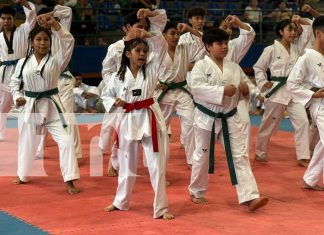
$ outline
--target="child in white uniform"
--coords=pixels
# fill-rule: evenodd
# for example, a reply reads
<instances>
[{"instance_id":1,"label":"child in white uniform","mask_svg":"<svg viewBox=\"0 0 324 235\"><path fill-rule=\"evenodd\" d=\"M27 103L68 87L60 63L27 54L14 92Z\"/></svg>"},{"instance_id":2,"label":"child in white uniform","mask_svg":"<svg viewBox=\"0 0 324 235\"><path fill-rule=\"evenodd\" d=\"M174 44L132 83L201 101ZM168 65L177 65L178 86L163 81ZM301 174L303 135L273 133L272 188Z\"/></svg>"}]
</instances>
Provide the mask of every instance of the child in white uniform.
<instances>
[{"instance_id":1,"label":"child in white uniform","mask_svg":"<svg viewBox=\"0 0 324 235\"><path fill-rule=\"evenodd\" d=\"M187 86L186 76L188 71L188 64L192 61L196 60L200 53L205 51L204 46L201 40L201 33L198 31L185 24L178 24L169 20L163 32L163 34L168 44L168 53L163 62L164 72L160 79L161 87L163 91L157 94L157 99L159 103L165 119L167 127L169 128L171 116L175 110L181 118L181 134L183 138L183 144L184 144L188 167L191 169L192 161L192 157L194 150L193 118L194 103ZM178 42L181 31L187 31L191 33L194 39L193 42L179 44Z\"/></svg>"},{"instance_id":2,"label":"child in white uniform","mask_svg":"<svg viewBox=\"0 0 324 235\"><path fill-rule=\"evenodd\" d=\"M216 28L212 28L204 32L203 39L206 48L209 53L204 59L197 62L192 71L191 90L196 103L196 107L194 115L195 150L193 160L191 180L189 187L189 191L191 199L194 203L203 204L209 203L204 196L208 187L208 169L212 174L214 167L214 145L215 137L221 134L224 140L226 153L232 182L236 186L239 203L247 205L249 210L253 211L267 204L268 198L260 197L256 182L250 167L248 154L244 142L243 127L241 119L237 112L237 105L241 96L248 96L248 85L243 81L244 74L239 65L225 59L228 52L228 43L229 37L227 33L220 29Z\"/></svg>"},{"instance_id":3,"label":"child in white uniform","mask_svg":"<svg viewBox=\"0 0 324 235\"><path fill-rule=\"evenodd\" d=\"M306 53L298 59L289 76L287 82L287 88L294 100L298 101L302 105L309 108L312 118L312 120L316 125L319 131L320 139L316 146L308 167L303 177L304 182L302 186L305 188L315 190L324 190L324 187L318 186L319 181L323 180L324 160L323 162L324 154L324 127L323 123L324 119L324 108L323 104L324 96L324 39L324 16L320 16L313 21L313 31L315 36L315 40L313 49L306 49ZM304 86L305 83L308 86Z\"/></svg>"},{"instance_id":4,"label":"child in white uniform","mask_svg":"<svg viewBox=\"0 0 324 235\"><path fill-rule=\"evenodd\" d=\"M268 146L272 135L278 128L285 110L288 111L290 119L295 130L294 136L296 147L297 164L307 166L310 158L309 143L309 124L305 109L302 105L296 102L287 91L286 84L287 77L298 58L304 51L305 47L311 36L311 26L300 17L296 15L292 17L293 23L289 20L284 20L278 23L276 29L276 33L280 36L280 40L275 40L274 44L265 48L261 56L254 66L255 75L258 88L263 92L268 89L270 90L265 96L265 109L257 135L255 155L255 160L266 162L268 155ZM297 28L296 23L300 23L303 28L303 32L296 42L295 39L297 35ZM271 81L267 81L267 70L270 69L271 77Z\"/></svg>"},{"instance_id":5,"label":"child in white uniform","mask_svg":"<svg viewBox=\"0 0 324 235\"><path fill-rule=\"evenodd\" d=\"M7 115L11 108L13 104L13 99L9 87L10 80L13 73L16 65L19 59L23 58L26 54L28 46L28 35L33 28L36 22L36 13L34 4L31 3L24 0L19 1L23 6L24 11L26 16L26 20L24 23L17 27L14 26L14 22L15 10L10 6L4 6L0 11L0 16L2 19L2 30L0 33L0 102L0 141L5 140L5 133L6 127Z\"/></svg>"},{"instance_id":6,"label":"child in white uniform","mask_svg":"<svg viewBox=\"0 0 324 235\"><path fill-rule=\"evenodd\" d=\"M64 181L70 194L79 193L79 189L75 187L73 181L80 178L77 161L74 155L73 140L66 130L66 124L63 115L64 109L58 95L58 81L60 74L67 65L73 52L74 40L73 36L52 17L45 17L40 19L44 24L52 27L54 34L60 39L60 49L56 53L52 55L51 50L51 34L48 30L37 25L30 34L31 48L25 58L21 59L18 63L10 85L16 106L24 106L18 121L19 138L18 143L18 176L14 183L19 184L29 182L30 171L38 143L34 142L39 129L44 125L52 135L59 147L60 166Z\"/></svg>"},{"instance_id":7,"label":"child in white uniform","mask_svg":"<svg viewBox=\"0 0 324 235\"><path fill-rule=\"evenodd\" d=\"M168 211L168 206L166 192L166 181L165 179L168 154L168 137L164 119L159 106L153 98L154 91L161 73L161 65L167 50L167 46L162 36L162 34L149 40L150 43L155 45L148 47L147 43L142 39L135 39L125 42L125 46L119 71L113 74L105 88L104 103L107 112L114 112L114 115L118 115L115 128L117 130L119 146L118 153L119 165L118 186L114 202L105 208L106 211L121 210L128 210L130 206L130 200L132 191L136 178L138 154L138 145L141 140L147 160L151 183L155 194L153 218L162 218L168 220L175 218ZM153 56L147 64L148 52L149 48L153 50Z\"/></svg>"},{"instance_id":8,"label":"child in white uniform","mask_svg":"<svg viewBox=\"0 0 324 235\"><path fill-rule=\"evenodd\" d=\"M150 32L160 32L164 29L167 19L165 10L160 9L160 10L151 11L148 9L141 9L136 12L131 13L125 17L123 30L126 34L125 38L122 39L113 44L111 44L108 48L107 54L102 64L103 67L102 74L103 79L107 84L110 79L112 73L117 72L119 68L123 50L124 50L124 41L128 40L141 30L146 30L150 29ZM109 148L109 144L114 135L114 131L109 125L113 116L107 112L106 112L104 116L100 133L99 142L99 151L101 155ZM109 161L108 170L108 176L116 176L118 169L118 164L117 151L116 144L113 144Z\"/></svg>"}]
</instances>

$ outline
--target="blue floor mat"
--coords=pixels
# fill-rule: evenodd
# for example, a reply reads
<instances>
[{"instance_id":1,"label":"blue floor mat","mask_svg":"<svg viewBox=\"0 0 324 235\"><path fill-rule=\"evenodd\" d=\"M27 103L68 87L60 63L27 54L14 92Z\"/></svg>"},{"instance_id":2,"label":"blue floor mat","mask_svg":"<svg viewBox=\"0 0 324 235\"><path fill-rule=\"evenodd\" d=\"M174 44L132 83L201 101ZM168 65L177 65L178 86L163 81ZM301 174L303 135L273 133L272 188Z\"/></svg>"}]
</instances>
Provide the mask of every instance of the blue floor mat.
<instances>
[{"instance_id":1,"label":"blue floor mat","mask_svg":"<svg viewBox=\"0 0 324 235\"><path fill-rule=\"evenodd\" d=\"M77 121L79 124L94 123L101 123L103 119L104 114L83 114L79 115L76 115ZM280 130L287 131L294 131L294 130L289 119L282 119L281 125L280 126ZM260 125L262 116L257 116L251 115L250 117L252 126L258 126ZM15 119L9 119L7 122L7 128L17 128L17 120ZM177 115L173 116L176 117L176 116Z\"/></svg>"},{"instance_id":2,"label":"blue floor mat","mask_svg":"<svg viewBox=\"0 0 324 235\"><path fill-rule=\"evenodd\" d=\"M46 232L35 227L34 226L14 217L2 211L0 211L0 234L7 235L46 235L50 234Z\"/></svg>"}]
</instances>

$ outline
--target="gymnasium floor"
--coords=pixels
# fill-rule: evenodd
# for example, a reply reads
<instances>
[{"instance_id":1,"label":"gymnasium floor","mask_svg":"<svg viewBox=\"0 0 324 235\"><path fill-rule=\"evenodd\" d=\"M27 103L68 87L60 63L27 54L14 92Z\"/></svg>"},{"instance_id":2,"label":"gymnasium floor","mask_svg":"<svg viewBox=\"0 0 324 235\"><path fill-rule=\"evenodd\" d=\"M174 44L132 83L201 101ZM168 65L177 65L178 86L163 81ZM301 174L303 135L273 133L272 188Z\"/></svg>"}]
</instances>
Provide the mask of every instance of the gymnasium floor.
<instances>
[{"instance_id":1,"label":"gymnasium floor","mask_svg":"<svg viewBox=\"0 0 324 235\"><path fill-rule=\"evenodd\" d=\"M247 211L246 206L238 205L235 188L231 186L224 152L220 144L216 143L216 173L210 176L208 192L206 196L210 203L206 205L195 205L189 199L187 187L190 179L190 173L185 163L184 150L179 148L179 125L177 117L172 120L172 126L174 142L170 144L170 156L167 177L171 184L167 189L170 210L177 218L171 222L152 218L153 191L150 184L147 170L140 161L138 172L138 177L133 193L131 209L127 211L104 212L103 208L112 202L117 184L117 178L106 177L106 172L108 157L102 159L97 157L96 152L101 117L84 115L78 117L81 133L84 161L80 166L81 178L76 184L83 190L80 194L71 196L66 193L58 165L58 150L53 140L49 139L46 147L44 160L36 160L34 166L35 174L48 176L34 176L29 184L23 185L12 185L11 180L15 177L16 167L17 149L16 145L18 134L16 128L15 120L9 120L8 140L0 143L0 234L10 235L23 234L141 234L149 235L158 234L292 234L324 234L323 212L324 208L324 193L305 190L300 187L302 178L305 168L296 165L296 160L291 126L288 119L283 120L280 131L272 138L269 161L266 165L253 161L255 139L257 128L253 126L253 144L251 150L251 163L261 194L270 198L269 204L265 207L252 213ZM252 123L257 126L261 118L252 116Z\"/></svg>"}]
</instances>

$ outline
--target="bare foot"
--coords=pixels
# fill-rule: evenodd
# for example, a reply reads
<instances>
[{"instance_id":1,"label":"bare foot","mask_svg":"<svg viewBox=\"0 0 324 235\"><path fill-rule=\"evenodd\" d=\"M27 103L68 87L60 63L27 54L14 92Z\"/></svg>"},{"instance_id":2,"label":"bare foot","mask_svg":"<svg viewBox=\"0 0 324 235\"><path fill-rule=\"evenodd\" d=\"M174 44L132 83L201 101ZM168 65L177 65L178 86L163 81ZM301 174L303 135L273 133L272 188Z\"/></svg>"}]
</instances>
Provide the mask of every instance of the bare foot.
<instances>
[{"instance_id":1,"label":"bare foot","mask_svg":"<svg viewBox=\"0 0 324 235\"><path fill-rule=\"evenodd\" d=\"M312 186L308 184L304 181L303 180L302 187L302 188L307 189L318 191L324 191L324 187L321 187L317 185L313 186Z\"/></svg>"},{"instance_id":2,"label":"bare foot","mask_svg":"<svg viewBox=\"0 0 324 235\"><path fill-rule=\"evenodd\" d=\"M120 210L112 204L110 204L110 205L104 208L104 211L110 212L116 210Z\"/></svg>"},{"instance_id":3,"label":"bare foot","mask_svg":"<svg viewBox=\"0 0 324 235\"><path fill-rule=\"evenodd\" d=\"M69 181L65 182L66 186L67 186L67 190L70 195L72 195L80 193L80 189L75 187L72 179L71 181Z\"/></svg>"},{"instance_id":4,"label":"bare foot","mask_svg":"<svg viewBox=\"0 0 324 235\"><path fill-rule=\"evenodd\" d=\"M107 173L108 171L108 176L111 177L116 177L117 175L117 171L113 168L111 160L109 159L108 169Z\"/></svg>"},{"instance_id":5,"label":"bare foot","mask_svg":"<svg viewBox=\"0 0 324 235\"><path fill-rule=\"evenodd\" d=\"M175 216L172 214L168 212L165 212L162 217L164 220L171 220L175 219Z\"/></svg>"},{"instance_id":6,"label":"bare foot","mask_svg":"<svg viewBox=\"0 0 324 235\"><path fill-rule=\"evenodd\" d=\"M16 185L22 184L26 184L26 182L22 181L21 181L19 177L17 177L11 182Z\"/></svg>"},{"instance_id":7,"label":"bare foot","mask_svg":"<svg viewBox=\"0 0 324 235\"><path fill-rule=\"evenodd\" d=\"M187 165L190 171L191 169L192 171L192 164L187 164Z\"/></svg>"},{"instance_id":8,"label":"bare foot","mask_svg":"<svg viewBox=\"0 0 324 235\"><path fill-rule=\"evenodd\" d=\"M208 200L206 198L202 197L201 198L197 198L192 195L190 195L191 201L197 204L205 205L208 204Z\"/></svg>"},{"instance_id":9,"label":"bare foot","mask_svg":"<svg viewBox=\"0 0 324 235\"><path fill-rule=\"evenodd\" d=\"M247 205L248 205L249 212L250 211L254 211L264 206L268 203L269 199L270 198L263 197L259 197L261 198L252 199L254 200L249 201Z\"/></svg>"},{"instance_id":10,"label":"bare foot","mask_svg":"<svg viewBox=\"0 0 324 235\"><path fill-rule=\"evenodd\" d=\"M255 159L256 161L265 163L269 161L265 158L262 158L259 156L255 154Z\"/></svg>"},{"instance_id":11,"label":"bare foot","mask_svg":"<svg viewBox=\"0 0 324 235\"><path fill-rule=\"evenodd\" d=\"M297 160L297 164L300 166L306 167L307 168L309 164L310 160L308 159L299 159L301 160Z\"/></svg>"}]
</instances>

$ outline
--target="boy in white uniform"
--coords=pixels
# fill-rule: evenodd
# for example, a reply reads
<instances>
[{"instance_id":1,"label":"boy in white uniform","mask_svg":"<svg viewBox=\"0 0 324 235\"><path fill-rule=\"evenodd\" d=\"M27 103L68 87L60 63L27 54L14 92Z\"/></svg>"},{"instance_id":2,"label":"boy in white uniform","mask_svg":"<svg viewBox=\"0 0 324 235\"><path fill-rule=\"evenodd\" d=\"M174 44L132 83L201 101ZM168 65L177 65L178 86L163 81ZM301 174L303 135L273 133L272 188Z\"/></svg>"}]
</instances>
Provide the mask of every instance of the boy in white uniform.
<instances>
[{"instance_id":1,"label":"boy in white uniform","mask_svg":"<svg viewBox=\"0 0 324 235\"><path fill-rule=\"evenodd\" d=\"M196 59L196 58L200 53L205 51L201 39L201 33L198 31L184 24L176 24L175 22L169 21L163 31L163 34L168 44L168 53L163 61L164 73L160 79L161 87L163 91L157 94L157 100L159 103L165 119L167 127L169 127L171 116L175 110L181 118L181 131L186 154L188 167L191 169L192 161L192 157L194 149L193 119L194 103L190 93L187 88L186 83L187 85L186 77L188 69L188 64ZM179 28L183 27L186 27L188 31L193 35L194 42L178 44L179 36L180 38Z\"/></svg>"},{"instance_id":2,"label":"boy in white uniform","mask_svg":"<svg viewBox=\"0 0 324 235\"><path fill-rule=\"evenodd\" d=\"M35 25L36 21L36 12L35 8L33 4L24 0L20 0L19 3L23 5L23 8L26 16L26 20L23 24L18 27L14 27L14 21L15 11L12 7L8 6L4 6L0 11L0 15L2 20L2 30L0 33L0 141L5 140L5 135L7 115L11 108L13 103L13 99L9 87L10 80L13 73L16 65L19 59L24 57L26 54L28 46L28 35Z\"/></svg>"},{"instance_id":3,"label":"boy in white uniform","mask_svg":"<svg viewBox=\"0 0 324 235\"><path fill-rule=\"evenodd\" d=\"M260 197L256 182L250 167L248 154L244 143L244 139L242 122L237 112L237 105L241 96L248 96L248 87L243 78L245 75L239 65L225 59L228 52L228 43L229 37L227 33L220 29L216 28L212 28L204 32L203 39L206 48L209 53L204 59L197 62L192 71L191 90L196 103L196 107L194 115L195 139L196 148L194 153L191 180L189 187L191 199L194 203L203 204L209 203L204 196L208 187L208 171L213 174L214 164L214 145L215 137L221 134L224 140L226 153L232 182L236 186L239 203L247 205L249 210L253 211L267 204L268 198Z\"/></svg>"},{"instance_id":4,"label":"boy in white uniform","mask_svg":"<svg viewBox=\"0 0 324 235\"><path fill-rule=\"evenodd\" d=\"M95 113L99 112L96 109L96 105L100 98L99 90L98 88L94 86L90 86L84 83L82 83L82 76L81 74L77 72L73 72L73 76L75 79L75 85L73 89L74 99L74 106L75 112L84 112Z\"/></svg>"},{"instance_id":5,"label":"boy in white uniform","mask_svg":"<svg viewBox=\"0 0 324 235\"><path fill-rule=\"evenodd\" d=\"M253 28L247 23L243 22L235 15L229 15L226 17L220 18L214 21L214 26L224 30L229 34L230 39L228 45L228 53L226 59L238 64L239 64L246 54L250 48L252 44L255 37L255 32ZM245 136L245 141L247 148L247 152L250 153L251 139L251 126L249 114L249 109L248 105L249 99L243 99L239 101L238 108L238 112L242 120L243 124L243 129ZM240 33L237 38L231 39L233 30L232 32L233 27L237 27L239 29ZM245 77L245 80L249 86L250 90L255 89L255 86L251 83L247 77Z\"/></svg>"},{"instance_id":6,"label":"boy in white uniform","mask_svg":"<svg viewBox=\"0 0 324 235\"><path fill-rule=\"evenodd\" d=\"M324 187L318 186L319 180L323 181L324 157L324 127L323 123L324 117L324 108L323 104L324 96L324 39L324 16L320 16L313 21L313 31L315 36L315 40L313 49L306 49L306 53L298 59L289 76L287 82L287 88L294 99L304 106L309 108L312 117L312 121L317 125L319 131L320 139L316 146L308 167L303 177L303 187L308 189L319 190L324 190ZM308 87L304 86L305 83Z\"/></svg>"}]
</instances>

